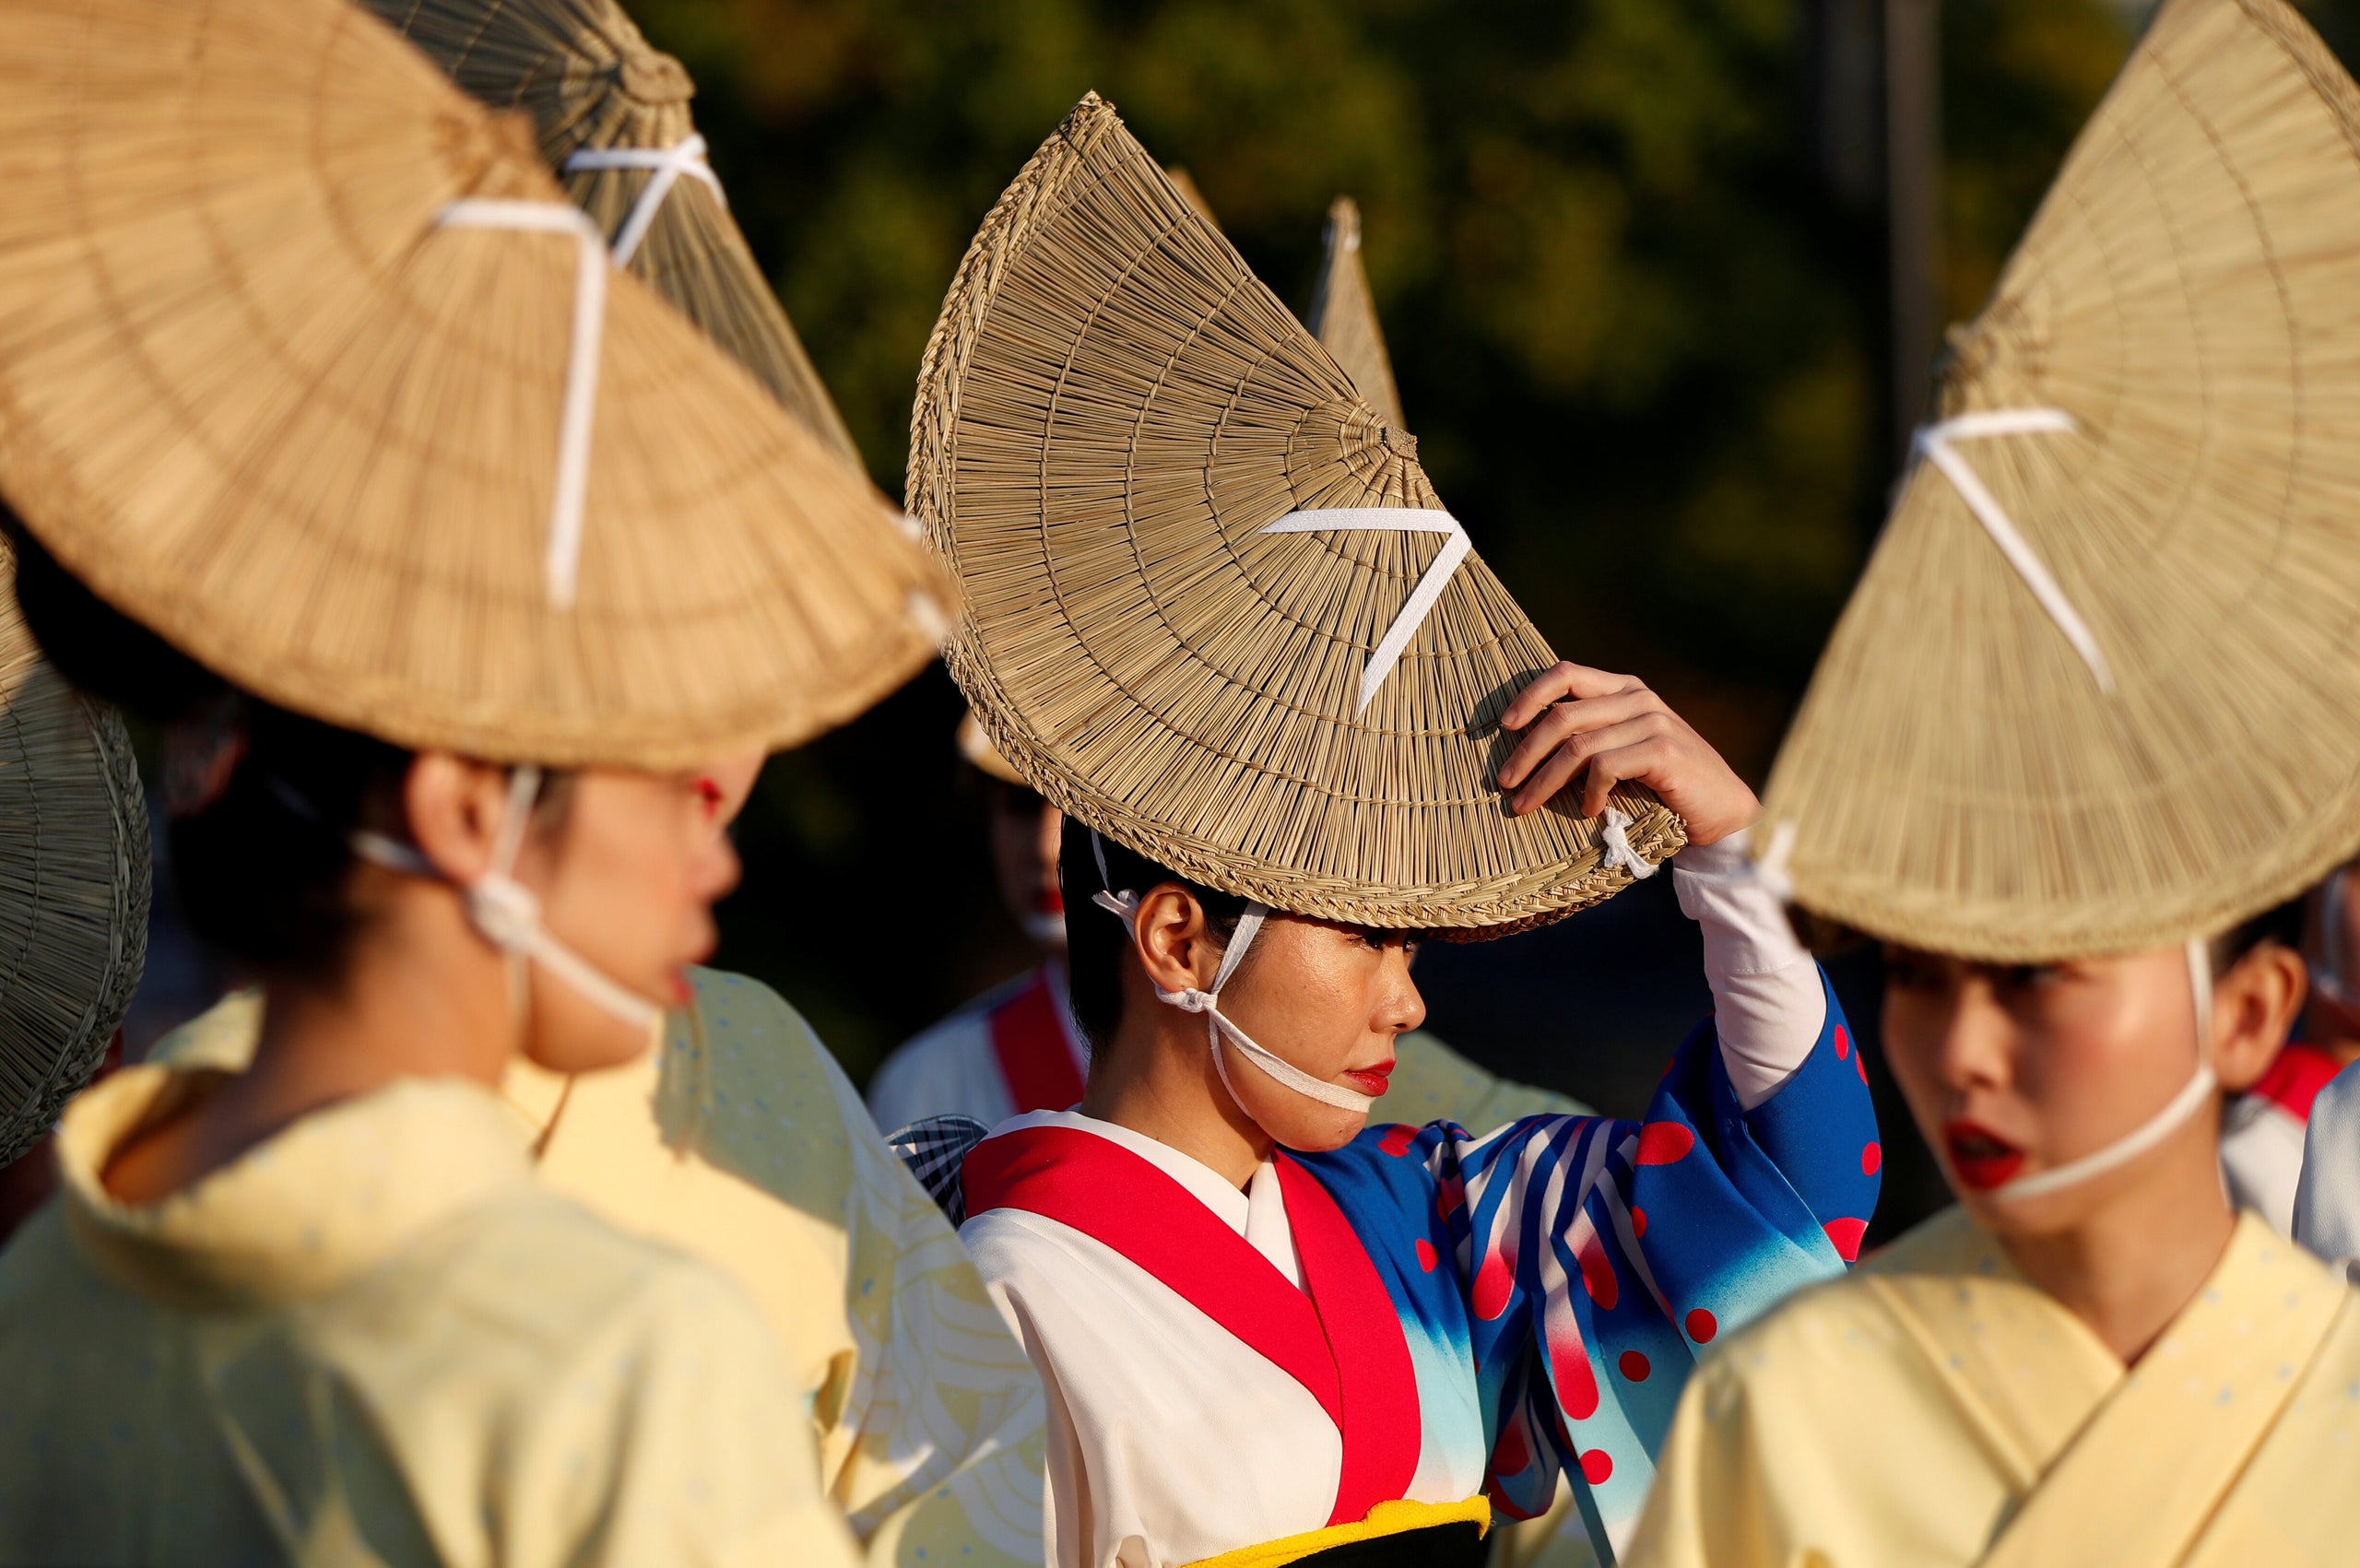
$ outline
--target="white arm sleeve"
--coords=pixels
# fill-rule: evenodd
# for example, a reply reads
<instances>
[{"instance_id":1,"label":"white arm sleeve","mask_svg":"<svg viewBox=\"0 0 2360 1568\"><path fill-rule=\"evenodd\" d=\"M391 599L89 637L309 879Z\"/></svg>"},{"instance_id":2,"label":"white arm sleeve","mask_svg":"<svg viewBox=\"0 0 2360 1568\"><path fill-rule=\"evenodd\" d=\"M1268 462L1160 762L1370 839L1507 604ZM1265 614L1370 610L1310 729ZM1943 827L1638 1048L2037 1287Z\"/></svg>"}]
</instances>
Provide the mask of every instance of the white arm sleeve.
<instances>
[{"instance_id":1,"label":"white arm sleeve","mask_svg":"<svg viewBox=\"0 0 2360 1568\"><path fill-rule=\"evenodd\" d=\"M1709 846L1683 848L1673 859L1675 890L1682 912L1701 926L1705 972L1716 1004L1715 1025L1724 1066L1742 1106L1750 1111L1772 1096L1810 1055L1826 1020L1826 999L1818 965L1794 935L1780 904L1752 874L1742 831Z\"/></svg>"},{"instance_id":2,"label":"white arm sleeve","mask_svg":"<svg viewBox=\"0 0 2360 1568\"><path fill-rule=\"evenodd\" d=\"M2344 1068L2319 1091L2311 1109L2294 1208L2293 1235L2298 1244L2330 1263L2349 1267L2360 1256L2360 1062Z\"/></svg>"}]
</instances>

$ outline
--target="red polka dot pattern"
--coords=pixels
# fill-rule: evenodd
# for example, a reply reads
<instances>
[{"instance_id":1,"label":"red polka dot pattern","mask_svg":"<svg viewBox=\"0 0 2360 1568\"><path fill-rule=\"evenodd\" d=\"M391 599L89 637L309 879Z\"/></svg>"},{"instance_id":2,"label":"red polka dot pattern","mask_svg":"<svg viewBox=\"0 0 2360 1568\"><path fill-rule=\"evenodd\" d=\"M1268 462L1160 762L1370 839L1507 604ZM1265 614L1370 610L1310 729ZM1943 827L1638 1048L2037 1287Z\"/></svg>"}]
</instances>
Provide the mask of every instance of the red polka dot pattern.
<instances>
[{"instance_id":1,"label":"red polka dot pattern","mask_svg":"<svg viewBox=\"0 0 2360 1568\"><path fill-rule=\"evenodd\" d=\"M1622 1352L1618 1361L1619 1369L1625 1379L1634 1382L1645 1382L1651 1373L1651 1364L1647 1357L1640 1351L1634 1350Z\"/></svg>"},{"instance_id":2,"label":"red polka dot pattern","mask_svg":"<svg viewBox=\"0 0 2360 1568\"><path fill-rule=\"evenodd\" d=\"M1860 1160L1863 1175L1875 1175L1881 1168L1882 1162L1881 1143L1871 1140L1864 1146Z\"/></svg>"},{"instance_id":3,"label":"red polka dot pattern","mask_svg":"<svg viewBox=\"0 0 2360 1568\"><path fill-rule=\"evenodd\" d=\"M1691 1311L1686 1316L1685 1325L1689 1338L1698 1345L1711 1341L1717 1333L1717 1321L1712 1313L1700 1307Z\"/></svg>"},{"instance_id":4,"label":"red polka dot pattern","mask_svg":"<svg viewBox=\"0 0 2360 1568\"><path fill-rule=\"evenodd\" d=\"M1613 1267L1599 1236L1593 1230L1585 1234L1577 1249L1576 1256L1585 1289L1600 1310L1613 1310L1619 1298L1619 1283Z\"/></svg>"},{"instance_id":5,"label":"red polka dot pattern","mask_svg":"<svg viewBox=\"0 0 2360 1568\"><path fill-rule=\"evenodd\" d=\"M1840 1257L1847 1263L1856 1261L1867 1227L1867 1221L1859 1219L1841 1218L1825 1222L1823 1229Z\"/></svg>"},{"instance_id":6,"label":"red polka dot pattern","mask_svg":"<svg viewBox=\"0 0 2360 1568\"><path fill-rule=\"evenodd\" d=\"M1839 1025L1834 1032L1834 1048L1839 1060L1847 1060L1850 1058L1851 1045L1847 1030Z\"/></svg>"},{"instance_id":7,"label":"red polka dot pattern","mask_svg":"<svg viewBox=\"0 0 2360 1568\"><path fill-rule=\"evenodd\" d=\"M1670 1122L1653 1122L1643 1126L1639 1138L1637 1162L1643 1166L1671 1164L1685 1157L1693 1148L1695 1141L1693 1131L1682 1124Z\"/></svg>"},{"instance_id":8,"label":"red polka dot pattern","mask_svg":"<svg viewBox=\"0 0 2360 1568\"><path fill-rule=\"evenodd\" d=\"M1431 1242L1420 1237L1415 1243L1415 1254L1422 1272L1432 1273L1437 1266L1438 1256Z\"/></svg>"},{"instance_id":9,"label":"red polka dot pattern","mask_svg":"<svg viewBox=\"0 0 2360 1568\"><path fill-rule=\"evenodd\" d=\"M1868 1083L1865 1068L1865 1062L1864 1055L1856 1055L1852 1061L1860 1082L1864 1084Z\"/></svg>"},{"instance_id":10,"label":"red polka dot pattern","mask_svg":"<svg viewBox=\"0 0 2360 1568\"><path fill-rule=\"evenodd\" d=\"M1580 1455L1580 1464L1584 1478L1593 1486L1601 1485L1612 1476L1614 1467L1611 1456L1602 1449L1591 1449Z\"/></svg>"},{"instance_id":11,"label":"red polka dot pattern","mask_svg":"<svg viewBox=\"0 0 2360 1568\"><path fill-rule=\"evenodd\" d=\"M1586 1351L1577 1340L1570 1344L1551 1347L1552 1372L1563 1411L1567 1418L1576 1421L1589 1419L1599 1409L1600 1395L1595 1373Z\"/></svg>"},{"instance_id":12,"label":"red polka dot pattern","mask_svg":"<svg viewBox=\"0 0 2360 1568\"><path fill-rule=\"evenodd\" d=\"M1512 1293L1513 1277L1511 1268L1499 1255L1495 1253L1487 1256L1479 1268L1472 1293L1472 1305L1478 1316L1486 1321L1494 1320L1504 1313Z\"/></svg>"},{"instance_id":13,"label":"red polka dot pattern","mask_svg":"<svg viewBox=\"0 0 2360 1568\"><path fill-rule=\"evenodd\" d=\"M1398 1158L1406 1155L1416 1136L1417 1129L1405 1124L1395 1124L1387 1128L1379 1142L1379 1148L1386 1155Z\"/></svg>"},{"instance_id":14,"label":"red polka dot pattern","mask_svg":"<svg viewBox=\"0 0 2360 1568\"><path fill-rule=\"evenodd\" d=\"M1642 1238L1646 1235L1648 1224L1646 1214L1643 1208L1634 1206L1629 1212L1634 1237Z\"/></svg>"}]
</instances>

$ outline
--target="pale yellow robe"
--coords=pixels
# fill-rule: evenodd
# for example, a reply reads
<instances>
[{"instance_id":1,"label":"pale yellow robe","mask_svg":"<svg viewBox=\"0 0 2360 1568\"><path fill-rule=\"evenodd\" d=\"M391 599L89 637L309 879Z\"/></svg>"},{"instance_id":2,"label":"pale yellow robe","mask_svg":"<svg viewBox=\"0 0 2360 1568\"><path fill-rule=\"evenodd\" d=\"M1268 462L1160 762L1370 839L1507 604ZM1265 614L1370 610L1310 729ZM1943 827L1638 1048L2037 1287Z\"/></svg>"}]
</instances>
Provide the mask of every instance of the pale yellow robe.
<instances>
[{"instance_id":1,"label":"pale yellow robe","mask_svg":"<svg viewBox=\"0 0 2360 1568\"><path fill-rule=\"evenodd\" d=\"M617 1230L536 1181L517 1118L489 1091L457 1079L410 1079L305 1116L223 1168L154 1205L116 1204L97 1175L129 1132L188 1087L194 1074L140 1066L102 1082L68 1107L57 1140L62 1191L0 1257L0 1562L388 1564L388 1568L634 1568L642 1563L853 1565L856 1549L820 1488L812 1444L774 1338L741 1292L715 1270Z\"/></svg>"},{"instance_id":2,"label":"pale yellow robe","mask_svg":"<svg viewBox=\"0 0 2360 1568\"><path fill-rule=\"evenodd\" d=\"M517 1061L502 1091L540 1149L540 1176L609 1220L722 1267L748 1291L786 1349L799 1402L815 1421L824 1484L863 1541L869 1564L1011 1568L1041 1562L1044 1406L1035 1373L1000 1318L948 1221L883 1145L851 1084L800 1016L770 988L734 973L696 971L694 1010L673 1015L663 1047L623 1067L565 1079ZM259 1028L259 996L234 996L161 1043L154 1058L242 1068Z\"/></svg>"},{"instance_id":3,"label":"pale yellow robe","mask_svg":"<svg viewBox=\"0 0 2360 1568\"><path fill-rule=\"evenodd\" d=\"M2104 1564L2111 1568L2295 1568L2360 1562L2360 1299L2338 1276L2247 1214L2209 1280L2138 1365L2127 1370L2080 1321L2016 1273L1999 1246L1953 1209L1930 1221L1844 1279L1810 1290L1765 1315L1702 1362L1684 1391L1627 1568L1928 1568Z\"/></svg>"}]
</instances>

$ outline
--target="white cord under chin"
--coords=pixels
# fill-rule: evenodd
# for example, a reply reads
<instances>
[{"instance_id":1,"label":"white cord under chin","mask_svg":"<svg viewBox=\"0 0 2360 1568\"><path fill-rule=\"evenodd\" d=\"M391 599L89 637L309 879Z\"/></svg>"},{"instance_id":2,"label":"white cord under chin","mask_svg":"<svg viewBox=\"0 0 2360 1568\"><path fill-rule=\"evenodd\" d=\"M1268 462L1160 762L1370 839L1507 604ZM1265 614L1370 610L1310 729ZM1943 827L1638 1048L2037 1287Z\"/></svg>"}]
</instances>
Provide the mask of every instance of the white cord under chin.
<instances>
[{"instance_id":1,"label":"white cord under chin","mask_svg":"<svg viewBox=\"0 0 2360 1568\"><path fill-rule=\"evenodd\" d=\"M540 785L540 770L524 765L514 771L495 845L491 869L461 890L470 923L485 940L515 961L537 963L596 1007L634 1028L652 1031L663 1020L665 1009L604 974L550 933L542 923L538 898L512 874ZM441 872L414 847L365 829L352 834L348 842L360 857L398 872L441 880Z\"/></svg>"},{"instance_id":2,"label":"white cord under chin","mask_svg":"<svg viewBox=\"0 0 2360 1568\"><path fill-rule=\"evenodd\" d=\"M1992 1192L1992 1197L2011 1201L2042 1197L2083 1184L2136 1160L2165 1140L2211 1102L2219 1083L2208 1059L2212 1012L2212 980L2209 944L2201 937L2190 937L2185 949L2195 1014L2198 1063L2195 1074L2169 1102L2140 1126L2108 1145L2065 1164L2006 1183Z\"/></svg>"},{"instance_id":3,"label":"white cord under chin","mask_svg":"<svg viewBox=\"0 0 2360 1568\"><path fill-rule=\"evenodd\" d=\"M1154 994L1162 1004L1206 1017L1209 1045L1219 1078L1239 1109L1251 1115L1226 1068L1224 1042L1280 1085L1332 1108L1365 1115L1375 1104L1375 1099L1313 1076L1260 1045L1218 1009L1219 993L1237 969L1269 912L1266 905L1250 902L1224 951L1210 988L1172 991L1155 985ZM1140 898L1133 890L1115 890L1103 885L1092 902L1119 917L1135 933ZM1102 843L1093 831L1092 845L1103 884L1108 880Z\"/></svg>"}]
</instances>

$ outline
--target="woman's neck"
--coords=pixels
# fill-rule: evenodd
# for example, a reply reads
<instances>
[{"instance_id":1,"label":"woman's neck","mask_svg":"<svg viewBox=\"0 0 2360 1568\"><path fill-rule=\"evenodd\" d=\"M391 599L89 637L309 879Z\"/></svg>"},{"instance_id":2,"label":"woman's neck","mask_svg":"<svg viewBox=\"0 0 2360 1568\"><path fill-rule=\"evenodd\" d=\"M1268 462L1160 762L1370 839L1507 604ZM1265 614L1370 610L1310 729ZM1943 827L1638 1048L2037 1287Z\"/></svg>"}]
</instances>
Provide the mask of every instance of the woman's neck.
<instances>
[{"instance_id":1,"label":"woman's neck","mask_svg":"<svg viewBox=\"0 0 2360 1568\"><path fill-rule=\"evenodd\" d=\"M2221 1187L2215 1143L2208 1128L2191 1128L2191 1137L2176 1142L2165 1168L2133 1185L2065 1230L2034 1235L2001 1235L2000 1242L2020 1272L2083 1320L2124 1364L2133 1364L2153 1346L2209 1278L2225 1252L2236 1220Z\"/></svg>"},{"instance_id":2,"label":"woman's neck","mask_svg":"<svg viewBox=\"0 0 2360 1568\"><path fill-rule=\"evenodd\" d=\"M1201 1016L1158 1007L1151 1017L1135 1020L1129 1008L1110 1049L1097 1055L1080 1107L1082 1114L1130 1129L1191 1157L1243 1190L1275 1148L1274 1140L1238 1107L1217 1075Z\"/></svg>"},{"instance_id":3,"label":"woman's neck","mask_svg":"<svg viewBox=\"0 0 2360 1568\"><path fill-rule=\"evenodd\" d=\"M396 893L334 982L290 980L266 984L261 1031L250 1066L192 1101L183 1114L139 1131L114 1152L101 1178L109 1192L124 1202L153 1202L222 1167L307 1114L409 1078L460 1077L491 1087L499 1082L517 1041L502 959L472 933L448 890L422 883Z\"/></svg>"}]
</instances>

